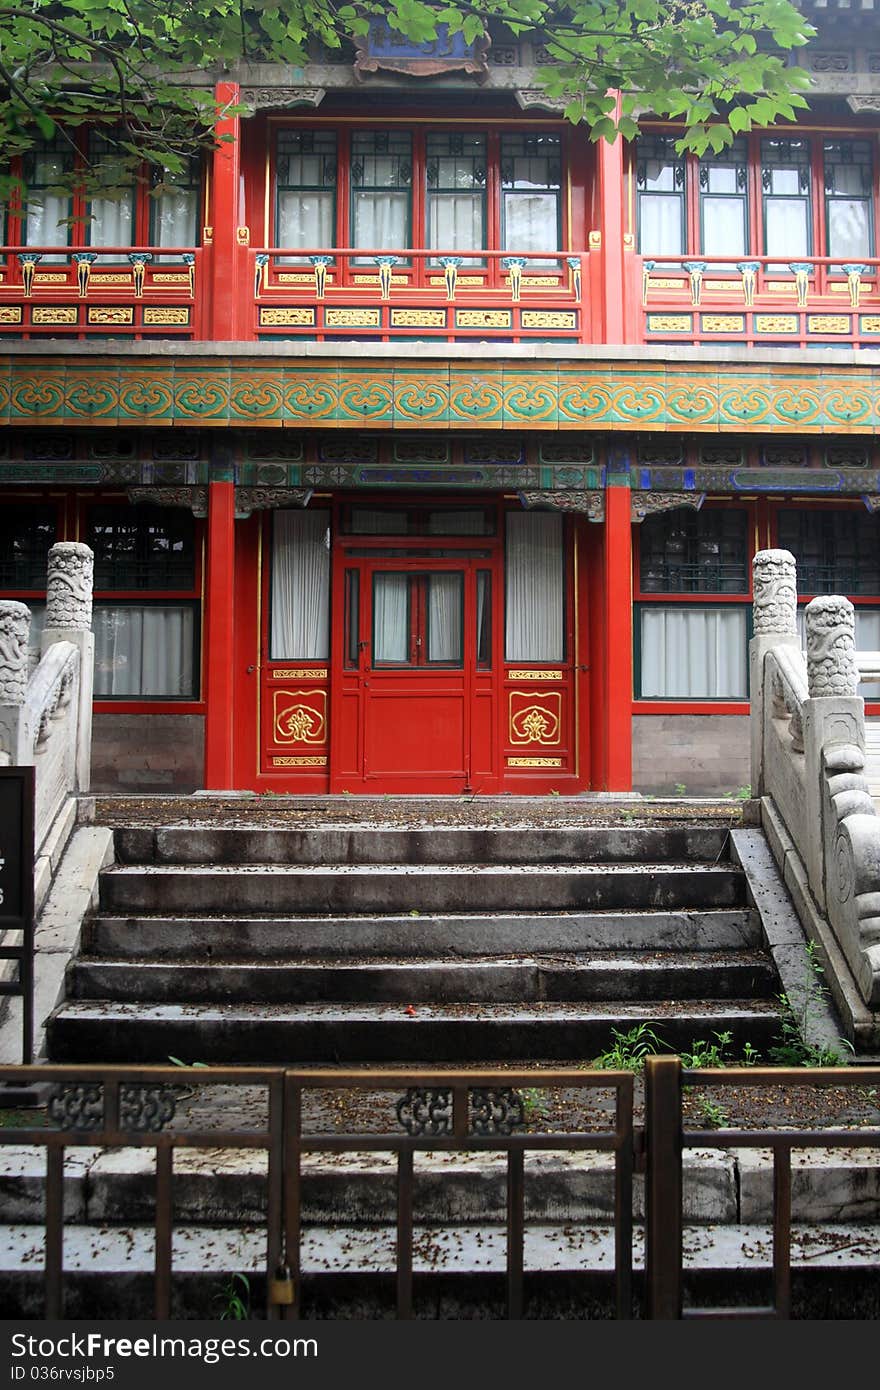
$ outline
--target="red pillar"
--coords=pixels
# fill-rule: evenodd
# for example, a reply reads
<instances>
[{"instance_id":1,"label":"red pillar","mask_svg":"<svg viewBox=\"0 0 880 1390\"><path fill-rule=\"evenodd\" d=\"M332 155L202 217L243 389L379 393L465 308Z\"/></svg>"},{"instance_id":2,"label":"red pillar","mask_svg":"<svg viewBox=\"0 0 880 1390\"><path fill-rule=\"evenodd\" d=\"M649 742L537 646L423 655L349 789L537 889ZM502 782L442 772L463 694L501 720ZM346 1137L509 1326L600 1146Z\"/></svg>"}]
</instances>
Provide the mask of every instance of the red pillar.
<instances>
[{"instance_id":1,"label":"red pillar","mask_svg":"<svg viewBox=\"0 0 880 1390\"><path fill-rule=\"evenodd\" d=\"M624 196L623 142L619 135L612 144L601 138L597 143L597 168L599 224L597 230L601 233L604 268L604 343L619 344L625 342L624 327Z\"/></svg>"},{"instance_id":2,"label":"red pillar","mask_svg":"<svg viewBox=\"0 0 880 1390\"><path fill-rule=\"evenodd\" d=\"M206 700L204 789L228 790L233 788L234 607L235 600L234 563L234 483L230 481L209 483L207 538L207 577L205 607L205 668Z\"/></svg>"},{"instance_id":3,"label":"red pillar","mask_svg":"<svg viewBox=\"0 0 880 1390\"><path fill-rule=\"evenodd\" d=\"M633 689L632 640L632 534L630 488L628 484L607 483L605 499L604 593L603 634L605 649L605 691L603 729L605 779L604 788L610 791L627 791L632 789L632 693Z\"/></svg>"},{"instance_id":4,"label":"red pillar","mask_svg":"<svg viewBox=\"0 0 880 1390\"><path fill-rule=\"evenodd\" d=\"M231 140L219 142L213 156L210 215L213 232L211 297L208 318L209 337L214 341L235 341L240 337L239 305L241 290L241 264L245 253L239 249L238 230L242 216L241 201L241 134L239 117L221 115L216 126L217 137L232 136ZM219 113L239 102L240 92L238 84L230 82L218 82L214 92Z\"/></svg>"}]
</instances>

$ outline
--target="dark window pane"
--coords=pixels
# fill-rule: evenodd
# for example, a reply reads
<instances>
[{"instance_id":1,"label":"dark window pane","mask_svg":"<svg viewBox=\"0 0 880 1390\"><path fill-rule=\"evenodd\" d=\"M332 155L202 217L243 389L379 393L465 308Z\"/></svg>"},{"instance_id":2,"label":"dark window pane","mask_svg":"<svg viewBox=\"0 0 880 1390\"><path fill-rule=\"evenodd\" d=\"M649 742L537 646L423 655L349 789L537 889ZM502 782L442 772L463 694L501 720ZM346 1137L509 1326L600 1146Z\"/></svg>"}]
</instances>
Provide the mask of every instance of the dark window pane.
<instances>
[{"instance_id":1,"label":"dark window pane","mask_svg":"<svg viewBox=\"0 0 880 1390\"><path fill-rule=\"evenodd\" d=\"M707 510L699 512L679 508L671 513L649 516L640 526L640 575L642 592L687 593L744 593L748 591L747 547L747 515L745 511Z\"/></svg>"},{"instance_id":2,"label":"dark window pane","mask_svg":"<svg viewBox=\"0 0 880 1390\"><path fill-rule=\"evenodd\" d=\"M56 539L56 509L50 506L4 505L0 510L0 586L5 589L45 589L48 551Z\"/></svg>"}]
</instances>

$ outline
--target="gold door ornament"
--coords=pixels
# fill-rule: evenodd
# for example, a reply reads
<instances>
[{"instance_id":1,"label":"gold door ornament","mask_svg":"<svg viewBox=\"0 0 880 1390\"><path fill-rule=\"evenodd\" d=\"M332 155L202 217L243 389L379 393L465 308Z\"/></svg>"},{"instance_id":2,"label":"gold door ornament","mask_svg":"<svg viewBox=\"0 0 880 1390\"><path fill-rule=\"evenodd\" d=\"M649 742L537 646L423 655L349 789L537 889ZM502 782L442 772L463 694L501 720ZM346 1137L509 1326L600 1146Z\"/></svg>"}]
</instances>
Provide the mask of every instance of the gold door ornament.
<instances>
[{"instance_id":1,"label":"gold door ornament","mask_svg":"<svg viewBox=\"0 0 880 1390\"><path fill-rule=\"evenodd\" d=\"M326 691L303 691L275 690L273 694L273 737L277 744L323 744L326 740Z\"/></svg>"}]
</instances>

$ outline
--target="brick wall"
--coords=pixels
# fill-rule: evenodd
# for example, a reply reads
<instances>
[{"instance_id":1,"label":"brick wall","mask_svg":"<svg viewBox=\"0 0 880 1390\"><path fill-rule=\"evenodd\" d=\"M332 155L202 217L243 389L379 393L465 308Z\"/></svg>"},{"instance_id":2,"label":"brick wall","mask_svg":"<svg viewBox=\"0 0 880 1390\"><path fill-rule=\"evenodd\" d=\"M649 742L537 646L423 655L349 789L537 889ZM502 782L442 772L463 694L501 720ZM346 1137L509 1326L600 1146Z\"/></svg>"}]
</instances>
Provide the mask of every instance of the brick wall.
<instances>
[{"instance_id":1,"label":"brick wall","mask_svg":"<svg viewBox=\"0 0 880 1390\"><path fill-rule=\"evenodd\" d=\"M92 790L107 792L191 792L203 786L203 717L199 715L146 715L99 713L94 715L92 757Z\"/></svg>"},{"instance_id":2,"label":"brick wall","mask_svg":"<svg viewBox=\"0 0 880 1390\"><path fill-rule=\"evenodd\" d=\"M747 715L657 715L653 716L635 716L633 720L633 789L645 793L674 795L676 786L683 784L688 794L723 795L750 783L749 754L749 721Z\"/></svg>"}]
</instances>

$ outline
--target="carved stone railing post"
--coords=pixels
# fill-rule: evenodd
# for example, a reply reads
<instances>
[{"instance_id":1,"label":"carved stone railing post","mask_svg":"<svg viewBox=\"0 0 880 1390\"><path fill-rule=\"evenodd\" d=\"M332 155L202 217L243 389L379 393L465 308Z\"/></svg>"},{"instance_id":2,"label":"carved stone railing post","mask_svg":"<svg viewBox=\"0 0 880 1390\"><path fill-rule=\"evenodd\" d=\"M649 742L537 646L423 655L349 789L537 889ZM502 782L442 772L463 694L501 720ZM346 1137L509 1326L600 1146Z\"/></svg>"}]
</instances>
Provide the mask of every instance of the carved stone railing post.
<instances>
[{"instance_id":1,"label":"carved stone railing post","mask_svg":"<svg viewBox=\"0 0 880 1390\"><path fill-rule=\"evenodd\" d=\"M0 601L0 751L4 755L3 761L16 767L30 762L32 758L24 756L26 749L24 710L28 680L28 640L31 617L30 611L24 604L13 601Z\"/></svg>"},{"instance_id":2,"label":"carved stone railing post","mask_svg":"<svg viewBox=\"0 0 880 1390\"><path fill-rule=\"evenodd\" d=\"M87 545L74 542L60 542L50 548L48 560L46 621L41 640L41 652L45 653L55 642L63 641L72 643L79 650L79 690L75 760L76 792L88 791L90 782L92 712L94 657L94 638L92 633L93 553Z\"/></svg>"},{"instance_id":3,"label":"carved stone railing post","mask_svg":"<svg viewBox=\"0 0 880 1390\"><path fill-rule=\"evenodd\" d=\"M756 552L753 562L753 636L750 643L750 716L751 778L752 797L761 797L765 792L765 768L764 735L765 707L774 697L765 680L765 657L771 649L781 646L799 647L797 628L796 558L789 552L778 548Z\"/></svg>"},{"instance_id":4,"label":"carved stone railing post","mask_svg":"<svg viewBox=\"0 0 880 1390\"><path fill-rule=\"evenodd\" d=\"M854 607L847 598L835 595L815 598L805 608L808 697L804 704L804 729L809 833L805 856L811 888L820 907L828 909L827 892L828 885L826 839L832 828L823 823L827 816L822 794L826 759L836 744L850 749L851 772L861 781L865 746L864 701L858 694L859 675L855 655Z\"/></svg>"}]
</instances>

